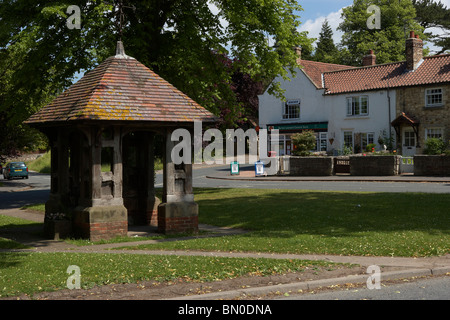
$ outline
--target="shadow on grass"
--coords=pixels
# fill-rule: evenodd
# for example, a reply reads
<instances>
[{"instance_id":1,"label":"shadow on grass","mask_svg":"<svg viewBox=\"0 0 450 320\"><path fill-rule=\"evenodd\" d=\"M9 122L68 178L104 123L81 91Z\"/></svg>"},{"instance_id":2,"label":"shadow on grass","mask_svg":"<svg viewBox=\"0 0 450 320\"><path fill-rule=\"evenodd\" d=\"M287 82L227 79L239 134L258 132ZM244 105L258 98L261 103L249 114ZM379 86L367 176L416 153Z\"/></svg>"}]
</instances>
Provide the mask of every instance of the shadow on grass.
<instances>
[{"instance_id":1,"label":"shadow on grass","mask_svg":"<svg viewBox=\"0 0 450 320\"><path fill-rule=\"evenodd\" d=\"M369 231L373 232L414 231L426 232L430 234L450 234L450 228L450 198L450 194L382 193L318 192L314 191L284 190L277 190L215 189L195 189L196 202L200 205L199 219L203 223L229 227L237 227L250 230L273 237L288 237L300 234L311 234L334 237L341 237Z\"/></svg>"}]
</instances>

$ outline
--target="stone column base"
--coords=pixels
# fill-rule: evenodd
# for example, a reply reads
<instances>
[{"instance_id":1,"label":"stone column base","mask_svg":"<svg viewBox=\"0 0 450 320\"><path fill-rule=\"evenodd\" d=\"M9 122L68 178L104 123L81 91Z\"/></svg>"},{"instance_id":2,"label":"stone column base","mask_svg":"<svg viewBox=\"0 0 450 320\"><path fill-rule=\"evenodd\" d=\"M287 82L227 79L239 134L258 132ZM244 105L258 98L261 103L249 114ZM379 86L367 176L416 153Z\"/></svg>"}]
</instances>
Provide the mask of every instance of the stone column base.
<instances>
[{"instance_id":1,"label":"stone column base","mask_svg":"<svg viewBox=\"0 0 450 320\"><path fill-rule=\"evenodd\" d=\"M188 233L198 233L198 205L194 202L171 202L169 203L163 203L158 206L158 231L165 234Z\"/></svg>"},{"instance_id":2,"label":"stone column base","mask_svg":"<svg viewBox=\"0 0 450 320\"><path fill-rule=\"evenodd\" d=\"M128 228L127 209L122 205L118 205L116 206L109 206L87 207L88 208L79 207L75 208L74 213L73 227L75 236L88 239L92 241L105 240L120 236L127 236Z\"/></svg>"}]
</instances>

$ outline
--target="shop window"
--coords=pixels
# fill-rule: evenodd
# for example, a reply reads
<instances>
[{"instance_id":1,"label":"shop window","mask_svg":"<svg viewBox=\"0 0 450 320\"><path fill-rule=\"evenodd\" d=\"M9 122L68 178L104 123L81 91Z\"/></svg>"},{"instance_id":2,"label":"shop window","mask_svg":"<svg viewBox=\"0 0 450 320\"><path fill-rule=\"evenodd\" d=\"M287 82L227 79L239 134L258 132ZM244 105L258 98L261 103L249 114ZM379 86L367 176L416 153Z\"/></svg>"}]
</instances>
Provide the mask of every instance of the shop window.
<instances>
[{"instance_id":1,"label":"shop window","mask_svg":"<svg viewBox=\"0 0 450 320\"><path fill-rule=\"evenodd\" d=\"M317 150L320 151L327 151L327 133L319 133L318 136Z\"/></svg>"}]
</instances>

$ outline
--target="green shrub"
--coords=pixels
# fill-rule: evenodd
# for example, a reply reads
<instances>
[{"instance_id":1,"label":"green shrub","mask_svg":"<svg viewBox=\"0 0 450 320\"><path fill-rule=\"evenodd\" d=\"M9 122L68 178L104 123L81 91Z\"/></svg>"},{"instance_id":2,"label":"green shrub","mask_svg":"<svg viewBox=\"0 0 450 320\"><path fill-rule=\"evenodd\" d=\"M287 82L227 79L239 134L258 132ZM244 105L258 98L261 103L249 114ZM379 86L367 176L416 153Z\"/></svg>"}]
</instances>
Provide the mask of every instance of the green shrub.
<instances>
[{"instance_id":1,"label":"green shrub","mask_svg":"<svg viewBox=\"0 0 450 320\"><path fill-rule=\"evenodd\" d=\"M373 152L375 149L376 145L374 144L369 144L365 147L365 151L368 152Z\"/></svg>"},{"instance_id":2,"label":"green shrub","mask_svg":"<svg viewBox=\"0 0 450 320\"><path fill-rule=\"evenodd\" d=\"M314 150L316 146L316 137L314 132L310 130L306 130L308 131L304 131L301 133L297 133L292 136L292 140L294 147L293 154L299 156L307 156L311 154L311 150Z\"/></svg>"},{"instance_id":3,"label":"green shrub","mask_svg":"<svg viewBox=\"0 0 450 320\"><path fill-rule=\"evenodd\" d=\"M446 149L446 144L442 139L436 138L428 138L426 141L426 145L424 150L424 154L431 155L439 155L445 153Z\"/></svg>"}]
</instances>

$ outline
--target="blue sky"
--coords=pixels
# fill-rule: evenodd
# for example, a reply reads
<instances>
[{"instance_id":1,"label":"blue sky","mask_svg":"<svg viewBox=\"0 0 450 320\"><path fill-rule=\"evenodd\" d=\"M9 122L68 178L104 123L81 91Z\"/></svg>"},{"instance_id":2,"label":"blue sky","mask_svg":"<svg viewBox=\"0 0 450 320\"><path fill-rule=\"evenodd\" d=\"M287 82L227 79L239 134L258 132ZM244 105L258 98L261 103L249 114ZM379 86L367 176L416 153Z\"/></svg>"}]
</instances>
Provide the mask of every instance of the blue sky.
<instances>
[{"instance_id":1,"label":"blue sky","mask_svg":"<svg viewBox=\"0 0 450 320\"><path fill-rule=\"evenodd\" d=\"M327 19L333 31L335 44L339 43L342 33L336 29L341 21L341 16L342 8L353 4L353 0L298 0L298 3L303 7L303 11L299 13L301 24L299 31L308 31L311 38L318 38L321 27L325 19ZM450 9L450 0L440 0L445 5ZM435 33L442 32L439 30L425 30ZM434 1L439 2L439 0L434 0ZM434 49L428 45L432 50Z\"/></svg>"}]
</instances>

